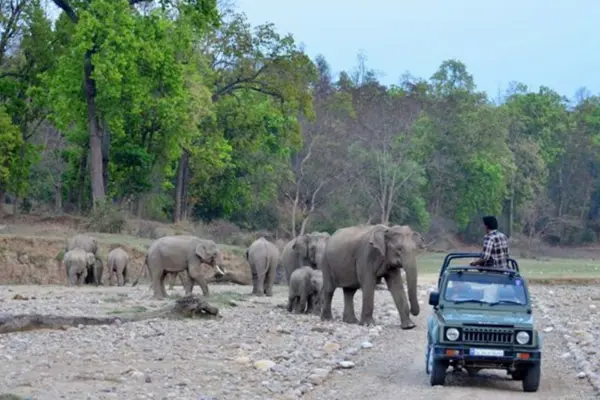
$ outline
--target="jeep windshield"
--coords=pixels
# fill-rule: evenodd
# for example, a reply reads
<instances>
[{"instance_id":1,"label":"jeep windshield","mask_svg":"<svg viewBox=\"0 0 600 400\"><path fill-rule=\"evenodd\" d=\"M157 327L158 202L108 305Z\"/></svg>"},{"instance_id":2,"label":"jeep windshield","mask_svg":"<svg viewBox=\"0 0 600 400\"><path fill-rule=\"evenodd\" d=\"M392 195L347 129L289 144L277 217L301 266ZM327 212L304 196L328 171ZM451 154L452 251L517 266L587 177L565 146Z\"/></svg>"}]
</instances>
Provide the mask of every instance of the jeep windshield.
<instances>
[{"instance_id":1,"label":"jeep windshield","mask_svg":"<svg viewBox=\"0 0 600 400\"><path fill-rule=\"evenodd\" d=\"M488 304L492 306L502 304L509 305L513 304L520 305L527 305L527 296L522 278L500 273L487 273L473 272L466 273L454 272L450 272L444 294L444 299L457 304L466 303L475 303Z\"/></svg>"}]
</instances>

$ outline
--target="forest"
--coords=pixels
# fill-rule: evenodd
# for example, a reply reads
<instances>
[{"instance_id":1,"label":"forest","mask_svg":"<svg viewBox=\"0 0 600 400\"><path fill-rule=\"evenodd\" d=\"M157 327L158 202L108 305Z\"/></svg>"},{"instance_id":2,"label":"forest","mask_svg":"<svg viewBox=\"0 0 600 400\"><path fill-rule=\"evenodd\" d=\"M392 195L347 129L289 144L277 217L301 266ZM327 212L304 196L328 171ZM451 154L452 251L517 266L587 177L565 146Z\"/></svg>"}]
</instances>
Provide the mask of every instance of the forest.
<instances>
[{"instance_id":1,"label":"forest","mask_svg":"<svg viewBox=\"0 0 600 400\"><path fill-rule=\"evenodd\" d=\"M16 214L45 213L86 215L116 213L162 222L199 221L207 224L222 220L244 229L275 231L290 238L304 231L334 231L340 227L363 223L408 224L432 238L447 233L475 243L481 240L481 215L496 214L506 234L561 245L597 243L600 227L600 98L583 87L570 99L547 87L530 88L516 81L495 100L477 89L475 79L459 59L442 60L432 77L414 77L398 65L398 85L383 85L360 52L354 69L333 75L325 55L311 59L292 35L281 32L271 23L251 27L243 12L213 0L0 0L0 205Z\"/></svg>"}]
</instances>

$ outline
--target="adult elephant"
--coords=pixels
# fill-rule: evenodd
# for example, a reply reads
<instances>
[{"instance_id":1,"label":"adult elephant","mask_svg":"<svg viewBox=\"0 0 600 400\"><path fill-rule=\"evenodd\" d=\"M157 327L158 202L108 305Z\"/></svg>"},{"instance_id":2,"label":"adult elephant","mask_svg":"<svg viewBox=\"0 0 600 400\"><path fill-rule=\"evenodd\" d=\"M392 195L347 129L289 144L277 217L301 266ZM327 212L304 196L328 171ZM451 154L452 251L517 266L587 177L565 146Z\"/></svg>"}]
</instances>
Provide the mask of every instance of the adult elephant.
<instances>
[{"instance_id":1,"label":"adult elephant","mask_svg":"<svg viewBox=\"0 0 600 400\"><path fill-rule=\"evenodd\" d=\"M215 275L221 276L226 274L218 265L221 260L221 253L214 241L202 239L195 236L183 235L175 235L171 236L165 236L154 241L148 249L144 264L148 267L154 299L163 299L167 296L164 284L166 273L180 273L184 272L185 276L191 278L185 280L185 294L191 294L194 283L198 283L204 295L209 296L209 289L202 272L201 263L207 264L215 269ZM141 274L132 285L138 284Z\"/></svg>"},{"instance_id":2,"label":"adult elephant","mask_svg":"<svg viewBox=\"0 0 600 400\"><path fill-rule=\"evenodd\" d=\"M286 280L289 282L293 271L303 266L310 266L316 269L320 259L322 258L325 250L325 246L331 235L326 232L311 232L313 233L300 235L293 239L284 246L281 258L281 262L285 271Z\"/></svg>"},{"instance_id":3,"label":"adult elephant","mask_svg":"<svg viewBox=\"0 0 600 400\"><path fill-rule=\"evenodd\" d=\"M272 291L277 269L279 263L280 255L279 249L274 244L263 237L260 237L252 243L246 251L245 256L250 266L251 270L253 287L252 294L259 296L272 296Z\"/></svg>"},{"instance_id":4,"label":"adult elephant","mask_svg":"<svg viewBox=\"0 0 600 400\"><path fill-rule=\"evenodd\" d=\"M98 244L96 239L88 235L83 234L79 234L67 239L66 242L65 253L76 248L80 248L91 254L97 255L98 248Z\"/></svg>"},{"instance_id":5,"label":"adult elephant","mask_svg":"<svg viewBox=\"0 0 600 400\"><path fill-rule=\"evenodd\" d=\"M417 316L420 311L417 295L417 272L416 255L417 245L415 241L419 235L408 226L395 225L390 227L383 225L368 225L344 228L337 230L328 241L322 261L319 266L323 273L323 304L321 320L332 320L331 304L335 288L342 287L344 294L344 302L343 321L349 323L357 323L353 302L356 291L361 288L363 298L360 325L374 325L373 315L375 283L378 277L384 277L400 315L402 329L411 329L415 326L408 313ZM400 270L405 270L410 308L408 304Z\"/></svg>"}]
</instances>

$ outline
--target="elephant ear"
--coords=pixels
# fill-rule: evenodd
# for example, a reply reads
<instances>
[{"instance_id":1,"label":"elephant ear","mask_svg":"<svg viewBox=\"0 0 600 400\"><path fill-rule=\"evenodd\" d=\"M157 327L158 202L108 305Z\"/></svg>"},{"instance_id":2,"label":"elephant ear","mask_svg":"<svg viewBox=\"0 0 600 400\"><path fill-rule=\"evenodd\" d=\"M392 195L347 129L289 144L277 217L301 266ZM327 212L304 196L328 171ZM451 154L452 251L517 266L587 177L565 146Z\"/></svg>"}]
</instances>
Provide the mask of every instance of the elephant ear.
<instances>
[{"instance_id":1,"label":"elephant ear","mask_svg":"<svg viewBox=\"0 0 600 400\"><path fill-rule=\"evenodd\" d=\"M215 250L216 246L208 242L202 241L204 242L200 242L196 245L195 252L200 258L204 263L210 263L212 258L216 257Z\"/></svg>"},{"instance_id":2,"label":"elephant ear","mask_svg":"<svg viewBox=\"0 0 600 400\"><path fill-rule=\"evenodd\" d=\"M372 232L370 237L369 244L379 251L382 256L385 256L386 252L386 233L388 232L388 228L384 226L377 226Z\"/></svg>"},{"instance_id":3,"label":"elephant ear","mask_svg":"<svg viewBox=\"0 0 600 400\"><path fill-rule=\"evenodd\" d=\"M308 256L308 245L309 239L308 235L304 234L297 237L296 238L292 247L292 249L296 250L300 249L304 249L306 253L305 256Z\"/></svg>"},{"instance_id":4,"label":"elephant ear","mask_svg":"<svg viewBox=\"0 0 600 400\"><path fill-rule=\"evenodd\" d=\"M92 253L88 253L86 254L87 264L90 265L94 265L96 261L96 256Z\"/></svg>"}]
</instances>

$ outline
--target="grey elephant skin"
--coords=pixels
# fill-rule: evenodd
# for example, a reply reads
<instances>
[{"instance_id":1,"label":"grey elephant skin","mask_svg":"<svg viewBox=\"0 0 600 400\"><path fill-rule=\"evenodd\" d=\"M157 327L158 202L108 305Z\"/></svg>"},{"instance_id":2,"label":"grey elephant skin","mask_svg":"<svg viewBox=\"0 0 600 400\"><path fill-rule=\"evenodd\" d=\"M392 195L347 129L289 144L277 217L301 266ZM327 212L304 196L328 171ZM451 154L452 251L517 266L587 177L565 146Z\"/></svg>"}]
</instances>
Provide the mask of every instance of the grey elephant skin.
<instances>
[{"instance_id":1,"label":"grey elephant skin","mask_svg":"<svg viewBox=\"0 0 600 400\"><path fill-rule=\"evenodd\" d=\"M201 264L205 263L214 268L216 277L225 275L225 271L219 267L218 263L221 262L221 253L214 241L187 235L174 235L160 238L154 241L147 251L144 265L147 266L154 298L163 300L166 295L164 281L167 273L182 273L189 279L185 279L184 287L186 295L192 293L194 283L198 283L204 295L209 296L208 286L202 272ZM140 274L132 286L137 284L142 274Z\"/></svg>"},{"instance_id":2,"label":"grey elephant skin","mask_svg":"<svg viewBox=\"0 0 600 400\"><path fill-rule=\"evenodd\" d=\"M323 256L325 250L325 246L330 237L329 233L325 232L313 232L313 233L301 235L293 239L284 246L281 258L281 262L285 271L286 280L289 284L291 275L295 270L303 266L310 266L316 269L319 261Z\"/></svg>"},{"instance_id":3,"label":"grey elephant skin","mask_svg":"<svg viewBox=\"0 0 600 400\"><path fill-rule=\"evenodd\" d=\"M259 296L265 295L272 296L273 285L275 280L277 267L279 263L280 255L279 249L274 244L263 237L260 237L251 244L245 252L245 256L251 268L253 288L252 294Z\"/></svg>"},{"instance_id":4,"label":"grey elephant skin","mask_svg":"<svg viewBox=\"0 0 600 400\"><path fill-rule=\"evenodd\" d=\"M88 271L87 276L85 280L85 284L94 284L98 286L102 285L102 281L104 266L102 259L95 255L95 261L93 266L88 266Z\"/></svg>"},{"instance_id":5,"label":"grey elephant skin","mask_svg":"<svg viewBox=\"0 0 600 400\"><path fill-rule=\"evenodd\" d=\"M96 261L95 255L79 248L77 248L64 253L63 262L67 276L67 282L68 286L84 284L87 276L88 276L88 268L93 267Z\"/></svg>"},{"instance_id":6,"label":"grey elephant skin","mask_svg":"<svg viewBox=\"0 0 600 400\"><path fill-rule=\"evenodd\" d=\"M321 311L321 300L323 284L323 275L322 271L314 269L309 266L303 266L292 273L289 283L288 306L287 308L289 312L302 313L310 313L319 314Z\"/></svg>"},{"instance_id":7,"label":"grey elephant skin","mask_svg":"<svg viewBox=\"0 0 600 400\"><path fill-rule=\"evenodd\" d=\"M390 227L383 225L368 225L344 228L337 230L328 241L322 262L319 266L323 273L323 304L321 320L332 320L331 302L336 288L342 288L344 293L344 302L343 321L349 323L357 323L353 302L354 296L359 287L362 291L362 307L360 325L374 325L373 314L375 285L378 277L384 278L400 315L401 329L411 329L415 326L408 313L417 316L420 311L417 294L417 265L416 261L417 245L414 240L420 235L407 226L395 225ZM407 300L401 273L401 269L405 270L410 308Z\"/></svg>"},{"instance_id":8,"label":"grey elephant skin","mask_svg":"<svg viewBox=\"0 0 600 400\"><path fill-rule=\"evenodd\" d=\"M281 259L281 255L276 269L276 274L274 284L280 284L287 283L285 276L285 273ZM283 250L284 247L287 242L279 237L274 243L278 249L280 253L281 254L282 254Z\"/></svg>"},{"instance_id":9,"label":"grey elephant skin","mask_svg":"<svg viewBox=\"0 0 600 400\"><path fill-rule=\"evenodd\" d=\"M126 251L120 247L118 247L111 250L108 255L108 270L109 274L108 279L109 285L112 285L113 281L113 276L116 276L117 286L124 286L127 275L127 268L129 257Z\"/></svg>"},{"instance_id":10,"label":"grey elephant skin","mask_svg":"<svg viewBox=\"0 0 600 400\"><path fill-rule=\"evenodd\" d=\"M83 283L101 285L102 283L103 262L98 255L98 242L95 238L85 234L78 234L66 240L65 253L69 251L77 248L85 250L86 252L94 254L98 260L95 266L91 266L88 271L88 275Z\"/></svg>"}]
</instances>

